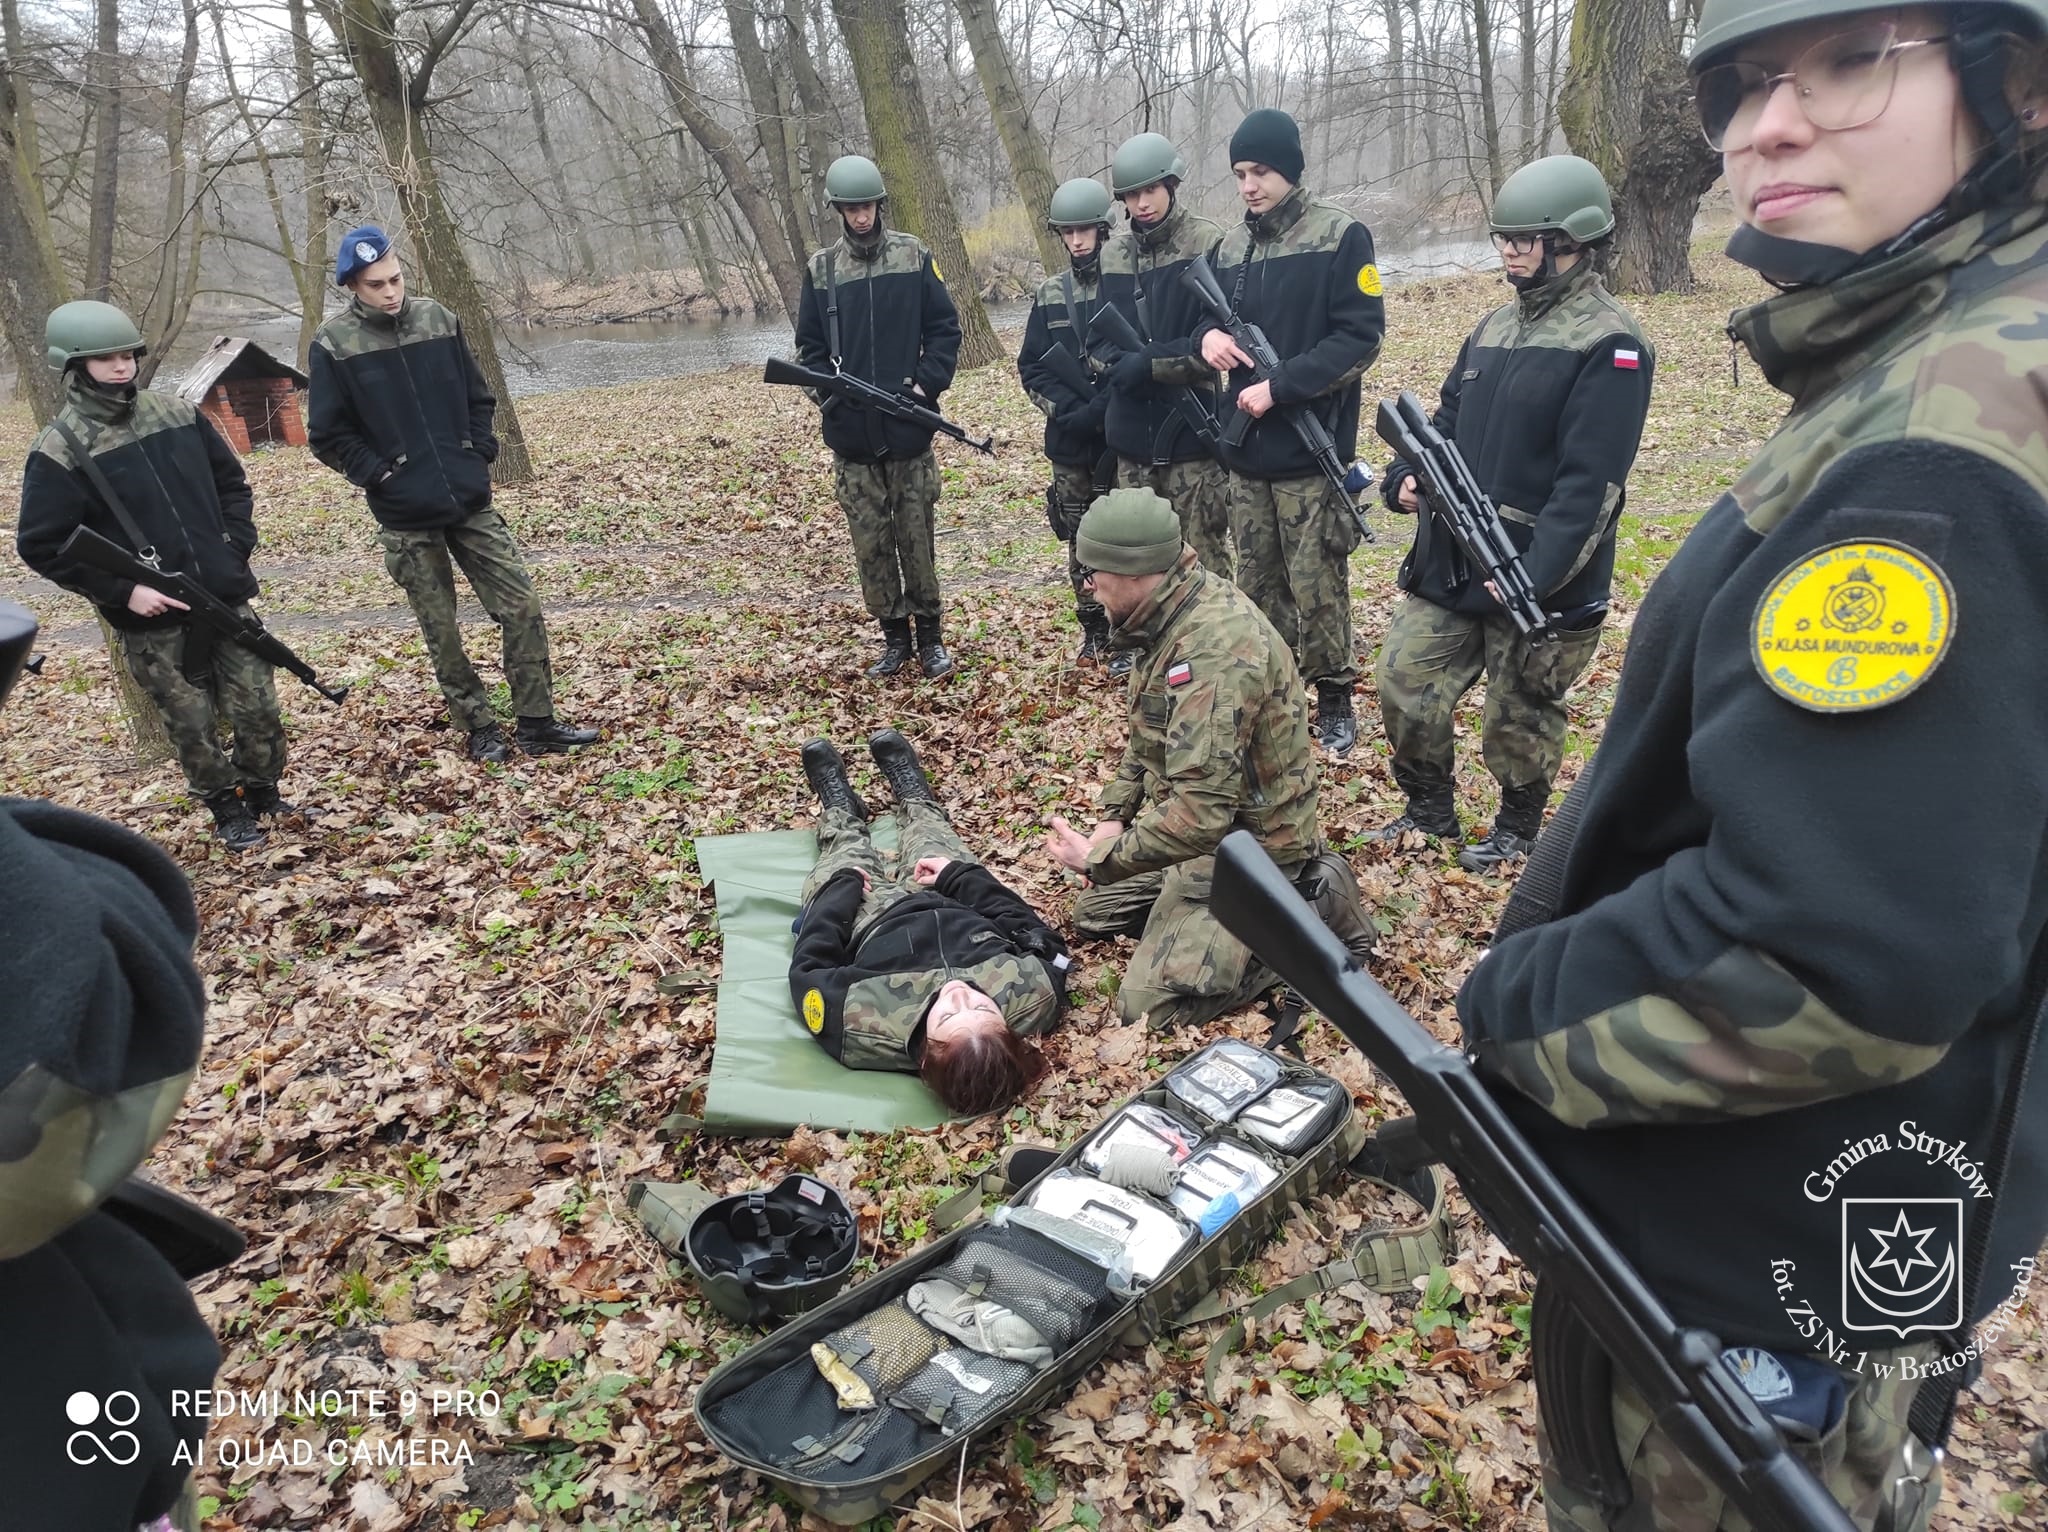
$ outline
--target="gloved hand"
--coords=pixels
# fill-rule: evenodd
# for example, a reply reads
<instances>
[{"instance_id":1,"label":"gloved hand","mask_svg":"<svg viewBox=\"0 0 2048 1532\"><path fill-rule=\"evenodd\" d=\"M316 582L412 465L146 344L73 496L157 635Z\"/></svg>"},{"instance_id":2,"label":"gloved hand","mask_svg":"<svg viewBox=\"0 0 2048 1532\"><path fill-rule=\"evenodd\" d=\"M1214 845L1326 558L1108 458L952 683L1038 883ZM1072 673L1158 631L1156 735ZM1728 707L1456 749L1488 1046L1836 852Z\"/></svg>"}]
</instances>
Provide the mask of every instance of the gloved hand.
<instances>
[{"instance_id":1,"label":"gloved hand","mask_svg":"<svg viewBox=\"0 0 2048 1532\"><path fill-rule=\"evenodd\" d=\"M1114 387L1128 391L1138 388L1151 380L1151 360L1142 353L1132 352L1121 355L1109 370L1109 377Z\"/></svg>"}]
</instances>

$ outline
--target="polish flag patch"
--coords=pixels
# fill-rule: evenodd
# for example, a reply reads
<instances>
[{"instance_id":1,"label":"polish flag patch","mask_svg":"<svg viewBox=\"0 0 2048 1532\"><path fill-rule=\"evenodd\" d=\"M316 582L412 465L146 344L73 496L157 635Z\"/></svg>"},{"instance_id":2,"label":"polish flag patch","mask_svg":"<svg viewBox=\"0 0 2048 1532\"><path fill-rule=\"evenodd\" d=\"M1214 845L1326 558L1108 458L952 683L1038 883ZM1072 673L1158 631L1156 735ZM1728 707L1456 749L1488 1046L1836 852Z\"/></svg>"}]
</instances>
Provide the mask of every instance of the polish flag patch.
<instances>
[{"instance_id":1,"label":"polish flag patch","mask_svg":"<svg viewBox=\"0 0 2048 1532\"><path fill-rule=\"evenodd\" d=\"M1638 351L1618 349L1613 354L1614 367L1632 370L1638 370L1640 366L1640 355Z\"/></svg>"},{"instance_id":2,"label":"polish flag patch","mask_svg":"<svg viewBox=\"0 0 2048 1532\"><path fill-rule=\"evenodd\" d=\"M1192 679L1192 667L1188 661L1179 661L1170 666L1166 672L1165 678L1168 686L1179 687L1189 683Z\"/></svg>"}]
</instances>

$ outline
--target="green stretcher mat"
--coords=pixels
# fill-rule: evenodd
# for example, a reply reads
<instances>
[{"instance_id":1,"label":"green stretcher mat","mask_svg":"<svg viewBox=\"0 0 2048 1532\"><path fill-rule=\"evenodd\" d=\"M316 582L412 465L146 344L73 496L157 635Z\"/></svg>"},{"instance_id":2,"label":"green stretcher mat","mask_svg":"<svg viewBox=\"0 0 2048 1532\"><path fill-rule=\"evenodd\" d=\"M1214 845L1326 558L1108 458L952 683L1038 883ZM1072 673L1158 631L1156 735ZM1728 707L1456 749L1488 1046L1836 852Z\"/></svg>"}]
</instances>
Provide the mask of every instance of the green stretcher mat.
<instances>
[{"instance_id":1,"label":"green stretcher mat","mask_svg":"<svg viewBox=\"0 0 2048 1532\"><path fill-rule=\"evenodd\" d=\"M800 1125L839 1131L879 1132L941 1126L951 1114L914 1074L845 1069L818 1045L799 1017L791 998L787 978L802 883L818 859L815 833L804 829L699 837L695 850L703 876L714 888L723 946L723 971L717 994L713 1062L703 1096L701 1132L727 1136L781 1135ZM894 816L878 815L874 827L877 849L894 849Z\"/></svg>"}]
</instances>

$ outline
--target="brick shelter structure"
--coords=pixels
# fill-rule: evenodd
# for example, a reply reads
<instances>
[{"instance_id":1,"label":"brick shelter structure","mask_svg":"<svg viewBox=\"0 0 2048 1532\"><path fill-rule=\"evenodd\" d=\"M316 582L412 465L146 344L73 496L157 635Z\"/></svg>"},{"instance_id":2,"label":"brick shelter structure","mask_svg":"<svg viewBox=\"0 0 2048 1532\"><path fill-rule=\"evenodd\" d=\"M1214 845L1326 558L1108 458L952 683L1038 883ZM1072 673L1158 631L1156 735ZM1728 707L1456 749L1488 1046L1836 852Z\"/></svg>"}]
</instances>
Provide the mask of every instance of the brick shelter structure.
<instances>
[{"instance_id":1,"label":"brick shelter structure","mask_svg":"<svg viewBox=\"0 0 2048 1532\"><path fill-rule=\"evenodd\" d=\"M305 446L307 438L299 393L309 384L306 374L272 356L261 345L242 337L218 336L181 382L176 393L205 413L237 452L246 454L258 443Z\"/></svg>"}]
</instances>

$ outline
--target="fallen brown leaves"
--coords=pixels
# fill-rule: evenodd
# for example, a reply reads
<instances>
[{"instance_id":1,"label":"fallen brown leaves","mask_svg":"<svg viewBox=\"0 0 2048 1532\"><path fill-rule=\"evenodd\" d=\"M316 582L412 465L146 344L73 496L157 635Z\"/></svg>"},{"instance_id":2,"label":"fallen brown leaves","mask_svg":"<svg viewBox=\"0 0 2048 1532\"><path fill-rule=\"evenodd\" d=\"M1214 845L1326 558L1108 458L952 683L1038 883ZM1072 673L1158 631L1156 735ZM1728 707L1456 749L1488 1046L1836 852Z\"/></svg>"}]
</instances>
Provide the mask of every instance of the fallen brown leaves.
<instances>
[{"instance_id":1,"label":"fallen brown leaves","mask_svg":"<svg viewBox=\"0 0 2048 1532\"><path fill-rule=\"evenodd\" d=\"M1121 744L1121 698L1069 659L1076 640L1059 552L1043 528L1032 413L994 368L949 394L949 407L1005 439L993 462L945 450L940 527L956 681L876 687L857 678L871 650L808 405L738 376L524 401L543 478L503 498L549 593L561 712L607 735L589 752L481 771L462 759L406 614L381 576L361 508L300 452L253 459L273 613L316 664L357 684L344 711L283 682L294 750L287 793L323 816L277 829L262 854L231 862L204 833L173 769L130 762L107 675L78 602L17 582L59 632L43 675L19 689L0 730L5 782L116 818L161 840L194 875L213 1016L205 1066L151 1170L247 1230L249 1253L198 1292L226 1350L221 1386L242 1393L382 1392L385 1404L222 1419L210 1439L343 1444L310 1468L208 1461L208 1528L819 1527L707 1448L688 1411L694 1385L748 1339L717 1319L625 1208L626 1185L641 1174L745 1187L803 1167L848 1191L877 1264L929 1238L931 1208L1012 1141L1065 1142L1202 1040L1108 1025L1110 986L1129 944L1083 944L1073 1008L1031 1096L1004 1119L915 1134L660 1143L653 1129L708 1066L720 937L693 855L697 835L810 823L796 750L813 733L852 744L887 723L911 734L967 840L1038 906L1063 919L1075 892L1037 847L1048 814L1083 812ZM1534 1412L1524 1351L1526 1276L1460 1209L1461 1248L1434 1345L1413 1330L1417 1293L1386 1298L1352 1287L1282 1311L1221 1372L1218 1404L1202 1394L1208 1327L1111 1357L1069 1396L927 1482L903 1525L999 1529L1536 1526ZM1449 1037L1450 1000L1505 892L1434 854L1358 848L1398 798L1372 744L1325 778L1324 821L1388 928L1377 971L1399 998ZM1959 1426L1945 1526L2041 1526L2044 1491L2017 1483L2017 1455L2045 1419L2040 1320L2030 1314L1997 1351ZM1373 1222L1414 1216L1371 1187L1345 1186L1312 1200L1241 1276L1240 1297L1315 1268ZM1401 313L1381 382L1427 389L1494 289L1443 283ZM1714 296L1651 306L1663 358L1654 435L1674 444L1701 418L1679 364L1711 357L1720 318ZM1391 533L1355 561L1361 648L1383 632L1399 539ZM1311 1027L1306 1050L1373 1111L1402 1111L1327 1027ZM1620 661L1614 644L1575 700L1575 752L1597 737ZM1686 468L1658 459L1631 506L1675 512ZM1467 822L1489 813L1492 788L1466 751ZM1715 426L1717 463L1738 456L1755 422ZM1247 1013L1225 1029L1262 1037L1265 1019ZM463 1463L406 1457L436 1443Z\"/></svg>"}]
</instances>

